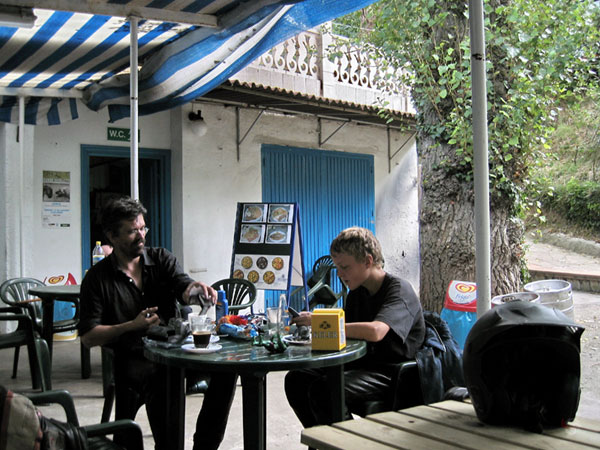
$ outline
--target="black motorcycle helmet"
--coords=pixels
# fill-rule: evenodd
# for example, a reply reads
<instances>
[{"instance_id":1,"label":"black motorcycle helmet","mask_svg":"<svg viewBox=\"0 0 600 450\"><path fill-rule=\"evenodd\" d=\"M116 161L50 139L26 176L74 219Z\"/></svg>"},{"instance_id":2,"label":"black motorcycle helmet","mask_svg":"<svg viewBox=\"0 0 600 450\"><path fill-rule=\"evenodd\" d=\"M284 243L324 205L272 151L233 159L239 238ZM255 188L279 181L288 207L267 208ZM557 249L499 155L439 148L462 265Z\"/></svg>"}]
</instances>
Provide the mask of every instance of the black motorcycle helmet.
<instances>
[{"instance_id":1,"label":"black motorcycle helmet","mask_svg":"<svg viewBox=\"0 0 600 450\"><path fill-rule=\"evenodd\" d=\"M574 322L560 311L538 304L521 301L504 303L488 311L477 320L467 336L463 356L464 378L478 418L485 423L500 425L519 425L530 431L541 432L544 426L556 427L574 419L578 407L580 395L580 338L585 328Z\"/></svg>"}]
</instances>

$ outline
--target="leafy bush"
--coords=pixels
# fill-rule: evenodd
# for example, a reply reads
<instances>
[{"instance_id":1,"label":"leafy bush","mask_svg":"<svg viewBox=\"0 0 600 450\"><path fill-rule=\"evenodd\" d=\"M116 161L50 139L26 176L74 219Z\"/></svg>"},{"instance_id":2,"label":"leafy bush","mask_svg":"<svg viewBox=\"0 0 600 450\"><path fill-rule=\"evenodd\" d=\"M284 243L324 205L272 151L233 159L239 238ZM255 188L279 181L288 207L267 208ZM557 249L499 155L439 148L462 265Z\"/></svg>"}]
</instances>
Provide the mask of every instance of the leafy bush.
<instances>
[{"instance_id":1,"label":"leafy bush","mask_svg":"<svg viewBox=\"0 0 600 450\"><path fill-rule=\"evenodd\" d=\"M600 183L591 181L581 181L576 179L572 179L564 185L555 187L553 195L545 194L542 199L543 207L551 209L564 217L570 222L595 231L600 233Z\"/></svg>"}]
</instances>

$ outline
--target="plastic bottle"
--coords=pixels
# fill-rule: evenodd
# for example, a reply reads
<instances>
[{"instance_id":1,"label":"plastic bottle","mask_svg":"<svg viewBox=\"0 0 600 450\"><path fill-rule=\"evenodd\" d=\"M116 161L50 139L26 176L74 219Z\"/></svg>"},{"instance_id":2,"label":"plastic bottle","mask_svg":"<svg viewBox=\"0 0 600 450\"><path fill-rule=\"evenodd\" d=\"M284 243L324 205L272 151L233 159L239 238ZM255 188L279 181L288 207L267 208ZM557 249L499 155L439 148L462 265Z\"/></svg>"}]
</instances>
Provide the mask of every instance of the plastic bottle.
<instances>
[{"instance_id":1,"label":"plastic bottle","mask_svg":"<svg viewBox=\"0 0 600 450\"><path fill-rule=\"evenodd\" d=\"M218 296L216 305L215 318L217 322L222 317L228 314L228 302L226 298L226 292L223 290L218 290L217 292Z\"/></svg>"},{"instance_id":2,"label":"plastic bottle","mask_svg":"<svg viewBox=\"0 0 600 450\"><path fill-rule=\"evenodd\" d=\"M104 252L101 246L101 241L96 241L96 244L93 250L92 255L92 265L95 265L105 257Z\"/></svg>"},{"instance_id":3,"label":"plastic bottle","mask_svg":"<svg viewBox=\"0 0 600 450\"><path fill-rule=\"evenodd\" d=\"M280 319L280 323L281 329L278 331L282 334L286 334L289 332L290 322L289 311L288 313L286 296L283 294L281 294L279 299Z\"/></svg>"}]
</instances>

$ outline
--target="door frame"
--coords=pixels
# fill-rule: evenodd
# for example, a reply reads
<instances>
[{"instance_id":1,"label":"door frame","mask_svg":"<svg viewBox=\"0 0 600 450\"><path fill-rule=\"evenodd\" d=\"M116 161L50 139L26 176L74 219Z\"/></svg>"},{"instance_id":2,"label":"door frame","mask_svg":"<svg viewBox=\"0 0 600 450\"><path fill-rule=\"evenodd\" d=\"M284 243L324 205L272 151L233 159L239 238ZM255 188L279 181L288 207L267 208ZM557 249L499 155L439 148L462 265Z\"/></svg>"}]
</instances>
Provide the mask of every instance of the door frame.
<instances>
[{"instance_id":1,"label":"door frame","mask_svg":"<svg viewBox=\"0 0 600 450\"><path fill-rule=\"evenodd\" d=\"M99 156L125 158L130 156L130 147L111 146L101 145L81 144L81 223L82 273L84 274L91 265L90 234L91 233L89 192L90 188L90 174L89 167L90 157ZM162 226L160 232L158 245L170 250L172 245L171 238L172 233L171 214L171 151L167 149L159 149L139 148L139 159L154 159L159 161L161 185L159 190L160 204L164 206L158 212Z\"/></svg>"}]
</instances>

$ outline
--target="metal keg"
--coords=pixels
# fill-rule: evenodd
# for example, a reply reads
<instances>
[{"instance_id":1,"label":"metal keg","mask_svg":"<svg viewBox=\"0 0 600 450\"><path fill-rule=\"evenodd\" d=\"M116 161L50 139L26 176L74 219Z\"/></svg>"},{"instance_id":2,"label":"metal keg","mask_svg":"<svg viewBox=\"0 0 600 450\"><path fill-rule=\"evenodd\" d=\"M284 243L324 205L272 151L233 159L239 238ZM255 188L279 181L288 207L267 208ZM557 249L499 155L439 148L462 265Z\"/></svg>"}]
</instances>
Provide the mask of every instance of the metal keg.
<instances>
[{"instance_id":1,"label":"metal keg","mask_svg":"<svg viewBox=\"0 0 600 450\"><path fill-rule=\"evenodd\" d=\"M512 293L501 295L496 296L491 299L492 307L498 306L502 304L514 301L524 301L534 303L540 303L540 297L537 293L533 292L515 292L517 293Z\"/></svg>"},{"instance_id":2,"label":"metal keg","mask_svg":"<svg viewBox=\"0 0 600 450\"><path fill-rule=\"evenodd\" d=\"M548 307L559 309L561 311L570 318L574 320L574 309L571 285L570 282L563 280L541 280L529 283L524 286L524 290L528 292L534 292L538 294L540 298L540 303Z\"/></svg>"}]
</instances>

